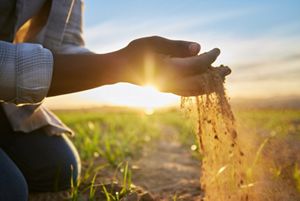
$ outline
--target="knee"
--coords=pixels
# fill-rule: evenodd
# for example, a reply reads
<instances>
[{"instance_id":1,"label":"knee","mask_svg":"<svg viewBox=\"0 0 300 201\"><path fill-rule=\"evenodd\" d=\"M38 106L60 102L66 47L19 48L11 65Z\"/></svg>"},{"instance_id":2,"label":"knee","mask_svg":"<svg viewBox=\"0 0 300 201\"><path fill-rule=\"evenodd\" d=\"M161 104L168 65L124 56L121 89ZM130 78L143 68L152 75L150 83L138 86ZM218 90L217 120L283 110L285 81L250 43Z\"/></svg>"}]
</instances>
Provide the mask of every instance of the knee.
<instances>
[{"instance_id":1,"label":"knee","mask_svg":"<svg viewBox=\"0 0 300 201\"><path fill-rule=\"evenodd\" d=\"M55 161L55 165L57 170L55 173L57 179L55 181L57 185L57 189L55 190L65 190L71 188L71 186L72 182L75 186L80 176L81 170L81 164L79 155L76 148L74 146L71 142L70 140L65 137L66 145L67 145L60 154Z\"/></svg>"},{"instance_id":2,"label":"knee","mask_svg":"<svg viewBox=\"0 0 300 201\"><path fill-rule=\"evenodd\" d=\"M60 161L60 162L56 164L56 169L58 170L54 173L56 178L54 182L54 185L56 185L57 189L54 190L65 190L71 188L72 182L75 186L80 176L81 168L80 158L73 154L64 159L64 161Z\"/></svg>"},{"instance_id":3,"label":"knee","mask_svg":"<svg viewBox=\"0 0 300 201\"><path fill-rule=\"evenodd\" d=\"M55 154L55 156L51 155L48 159L47 163L41 164L37 166L33 169L37 170L38 174L32 174L33 176L28 181L29 189L30 191L45 192L52 192L66 190L71 188L71 183L76 184L80 176L81 169L81 165L79 155L75 149L65 149L62 148L59 152Z\"/></svg>"},{"instance_id":4,"label":"knee","mask_svg":"<svg viewBox=\"0 0 300 201\"><path fill-rule=\"evenodd\" d=\"M70 188L71 188L72 183L75 185L80 177L81 167L80 159L79 159L78 155L73 153L74 154L67 154L67 156L61 157L58 156L57 160L52 163L51 167L52 167L49 171L49 175L53 175L52 176L48 181L50 181L49 187L45 188L45 190L47 189L50 191L57 191L66 190Z\"/></svg>"}]
</instances>

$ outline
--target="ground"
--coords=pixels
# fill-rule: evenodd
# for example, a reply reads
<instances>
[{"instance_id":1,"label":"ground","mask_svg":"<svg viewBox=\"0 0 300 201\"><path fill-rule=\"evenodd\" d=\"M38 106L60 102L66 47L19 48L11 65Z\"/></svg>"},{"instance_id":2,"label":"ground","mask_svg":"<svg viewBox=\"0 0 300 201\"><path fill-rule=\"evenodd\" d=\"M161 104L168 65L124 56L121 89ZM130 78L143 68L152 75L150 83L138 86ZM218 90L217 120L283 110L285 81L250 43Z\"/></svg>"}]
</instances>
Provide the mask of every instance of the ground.
<instances>
[{"instance_id":1,"label":"ground","mask_svg":"<svg viewBox=\"0 0 300 201\"><path fill-rule=\"evenodd\" d=\"M200 176L199 165L200 165L199 161L193 156L187 147L183 147L180 143L173 141L167 141L166 139L158 142L143 150L142 156L137 160L131 162L132 167L132 182L137 186L141 187L145 190L150 192L157 200L176 200L196 201L201 200L201 193L199 180ZM32 195L32 201L39 198L41 201L45 199L46 195L42 194L37 195ZM63 200L66 195L63 192L62 196L58 196L57 199ZM55 195L53 194L48 194L49 200L52 200ZM175 135L174 130L171 130L172 133L165 132L166 135Z\"/></svg>"},{"instance_id":2,"label":"ground","mask_svg":"<svg viewBox=\"0 0 300 201\"><path fill-rule=\"evenodd\" d=\"M77 148L81 157L83 170L81 182L74 185L70 191L57 193L35 194L30 195L30 201L70 200L74 201L123 200L114 194L103 194L103 184L118 182L120 188L115 190L119 192L123 191L134 199L135 194L127 190L130 186L133 192L143 193L148 192L158 200L184 200L189 201L200 200L203 195L199 185L201 157L197 150L197 141L194 134L194 124L176 109L162 111L158 111L152 115L146 115L143 111L114 108L102 108L100 109L73 111L56 111L63 121L75 131L76 135L72 140ZM299 153L300 114L299 110L250 109L252 110L240 110L235 112L237 119L239 131L242 131L247 144L252 136L260 136L252 139L258 145L253 153L258 164L267 158L283 166L289 164L290 168L280 172L281 168L276 166L275 170L271 168L272 172L266 172L276 177L278 182L288 176L293 188L291 192L297 193L297 187L300 191L300 167L295 158L296 154L295 149ZM270 138L261 153L258 151L264 141ZM278 154L277 149L290 151L284 155Z\"/></svg>"},{"instance_id":3,"label":"ground","mask_svg":"<svg viewBox=\"0 0 300 201\"><path fill-rule=\"evenodd\" d=\"M182 147L178 142L164 140L159 142L153 147L146 150L140 160L133 163L136 167L140 167L133 171L133 181L136 185L140 186L149 191L160 200L170 200L175 197L177 197L177 199L189 201L201 199L200 182L199 184L200 173L199 168L200 164L199 161L194 158L186 147ZM170 133L167 135L171 135L175 133Z\"/></svg>"}]
</instances>

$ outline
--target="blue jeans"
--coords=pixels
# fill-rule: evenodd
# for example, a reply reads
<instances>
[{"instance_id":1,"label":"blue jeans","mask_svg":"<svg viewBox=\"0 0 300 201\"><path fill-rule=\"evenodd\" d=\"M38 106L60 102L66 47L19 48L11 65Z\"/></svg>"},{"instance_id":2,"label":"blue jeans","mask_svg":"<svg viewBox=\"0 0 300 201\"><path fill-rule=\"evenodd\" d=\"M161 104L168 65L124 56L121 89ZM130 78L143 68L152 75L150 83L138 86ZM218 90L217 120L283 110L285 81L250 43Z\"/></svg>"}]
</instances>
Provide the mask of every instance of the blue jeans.
<instances>
[{"instance_id":1,"label":"blue jeans","mask_svg":"<svg viewBox=\"0 0 300 201\"><path fill-rule=\"evenodd\" d=\"M78 154L75 148L69 139L65 136L47 136L41 129L30 133L14 132L9 125L9 123L3 112L3 108L0 108L0 201L28 201L28 191L39 192L50 192L64 190L70 188L71 180L75 182L79 176L80 170L80 162Z\"/></svg>"}]
</instances>

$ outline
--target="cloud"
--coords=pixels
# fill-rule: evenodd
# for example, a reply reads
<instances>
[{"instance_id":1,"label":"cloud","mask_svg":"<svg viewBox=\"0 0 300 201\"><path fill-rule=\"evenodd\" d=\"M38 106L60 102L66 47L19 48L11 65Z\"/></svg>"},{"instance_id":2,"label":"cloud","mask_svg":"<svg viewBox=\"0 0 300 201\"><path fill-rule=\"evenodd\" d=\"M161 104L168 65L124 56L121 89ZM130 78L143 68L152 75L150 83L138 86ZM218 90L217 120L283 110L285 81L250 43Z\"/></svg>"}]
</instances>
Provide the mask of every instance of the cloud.
<instances>
[{"instance_id":1,"label":"cloud","mask_svg":"<svg viewBox=\"0 0 300 201\"><path fill-rule=\"evenodd\" d=\"M222 63L228 65L232 68L233 72L227 79L226 85L229 95L233 97L266 97L288 95L295 94L300 95L299 87L300 85L300 36L298 33L300 27L298 22L292 22L275 26L260 34L246 35L230 29L228 25L237 18L254 15L256 12L260 12L266 8L249 8L210 13L209 12L184 15L160 17L154 17L150 19L114 19L102 22L92 27L85 27L86 46L96 52L102 53L116 50L124 46L133 39L145 36L154 35L159 35L175 39L181 39L201 42L202 52L218 46L223 51L214 65L218 65ZM57 107L57 102L66 102L73 107L81 106L82 107L94 105L98 105L99 103L110 104L117 100L120 100L127 95L119 92L124 90L124 85L104 87L81 93L54 98L47 101L49 105ZM136 99L140 98L138 93L129 95ZM222 28L210 26L216 24L223 24ZM174 103L179 100L173 97Z\"/></svg>"},{"instance_id":2,"label":"cloud","mask_svg":"<svg viewBox=\"0 0 300 201\"><path fill-rule=\"evenodd\" d=\"M250 14L248 13L253 13L253 9L244 9L242 10L235 10L222 12L211 14L202 14L206 17L199 17L199 15L181 16L173 16L162 18L154 18L145 20L141 19L127 19L111 20L103 22L95 26L91 27L85 27L85 37L87 46L94 51L99 52L111 51L119 48L125 45L132 40L139 37L154 35L162 35L166 37L176 38L181 35L186 35L187 40L190 36L185 33L188 31L193 33L201 27L223 21L233 19L240 16Z\"/></svg>"}]
</instances>

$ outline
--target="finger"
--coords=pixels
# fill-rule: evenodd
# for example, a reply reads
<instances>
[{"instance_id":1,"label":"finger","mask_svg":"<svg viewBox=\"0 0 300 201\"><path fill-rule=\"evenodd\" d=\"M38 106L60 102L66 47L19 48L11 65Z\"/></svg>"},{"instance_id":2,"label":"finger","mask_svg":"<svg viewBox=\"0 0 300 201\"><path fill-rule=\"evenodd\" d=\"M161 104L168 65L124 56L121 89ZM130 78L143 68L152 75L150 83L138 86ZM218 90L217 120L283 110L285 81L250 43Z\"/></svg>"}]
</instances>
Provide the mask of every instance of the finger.
<instances>
[{"instance_id":1,"label":"finger","mask_svg":"<svg viewBox=\"0 0 300 201\"><path fill-rule=\"evenodd\" d=\"M221 76L221 77L226 78L224 77L230 74L231 74L231 69L227 66L222 65L219 67L217 67L211 68L217 71Z\"/></svg>"},{"instance_id":2,"label":"finger","mask_svg":"<svg viewBox=\"0 0 300 201\"><path fill-rule=\"evenodd\" d=\"M160 85L160 89L164 92L174 93L175 94L181 96L196 96L204 94L208 94L214 91L210 88L211 84L211 80L205 79L204 80L202 75L195 75L197 76L193 76L171 83L165 83L165 85Z\"/></svg>"},{"instance_id":3,"label":"finger","mask_svg":"<svg viewBox=\"0 0 300 201\"><path fill-rule=\"evenodd\" d=\"M214 72L210 72L213 74L208 73L195 75L194 76L190 76L172 83L168 83L168 85L165 85L165 91L166 91L182 96L195 96L212 93L220 87L218 87L224 80L226 75L230 74L231 72L230 68L226 66L221 65L220 67L216 67L210 68L210 71L216 71ZM220 74L220 79L212 75L216 73Z\"/></svg>"},{"instance_id":4,"label":"finger","mask_svg":"<svg viewBox=\"0 0 300 201\"><path fill-rule=\"evenodd\" d=\"M169 58L170 62L170 66L181 75L185 76L188 75L193 75L201 73L206 72L211 65L216 59L219 55L221 51L217 48L214 49L210 51L196 56L184 58Z\"/></svg>"},{"instance_id":5,"label":"finger","mask_svg":"<svg viewBox=\"0 0 300 201\"><path fill-rule=\"evenodd\" d=\"M218 67L212 67L208 70L211 71L213 71L220 75L220 78L224 81L225 81L225 77L230 74L231 74L231 69L227 66L221 65Z\"/></svg>"},{"instance_id":6,"label":"finger","mask_svg":"<svg viewBox=\"0 0 300 201\"><path fill-rule=\"evenodd\" d=\"M148 37L148 42L152 49L153 49L159 53L168 55L172 57L183 57L194 56L198 54L201 48L199 44L194 42L185 41L177 40L172 40L158 36Z\"/></svg>"}]
</instances>

